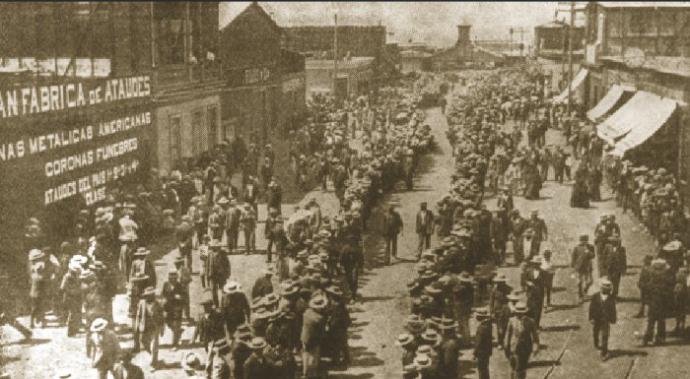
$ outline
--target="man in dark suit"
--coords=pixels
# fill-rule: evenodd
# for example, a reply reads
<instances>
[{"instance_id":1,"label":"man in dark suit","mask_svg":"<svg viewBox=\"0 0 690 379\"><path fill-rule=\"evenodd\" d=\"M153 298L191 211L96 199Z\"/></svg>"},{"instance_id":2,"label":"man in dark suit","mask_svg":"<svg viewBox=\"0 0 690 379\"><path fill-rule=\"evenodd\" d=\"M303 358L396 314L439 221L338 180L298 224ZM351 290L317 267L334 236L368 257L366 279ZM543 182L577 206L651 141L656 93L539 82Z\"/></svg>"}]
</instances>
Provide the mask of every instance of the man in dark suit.
<instances>
[{"instance_id":1,"label":"man in dark suit","mask_svg":"<svg viewBox=\"0 0 690 379\"><path fill-rule=\"evenodd\" d=\"M489 312L485 307L477 310L475 316L478 322L478 324L475 335L475 343L473 355L477 362L477 371L479 379L490 379L489 366L489 361L492 354L492 324Z\"/></svg>"},{"instance_id":2,"label":"man in dark suit","mask_svg":"<svg viewBox=\"0 0 690 379\"><path fill-rule=\"evenodd\" d=\"M389 211L384 216L383 233L386 240L386 264L390 264L391 259L391 255L397 259L397 240L398 234L403 230L403 223L400 214L396 212L394 206L390 206Z\"/></svg>"},{"instance_id":3,"label":"man in dark suit","mask_svg":"<svg viewBox=\"0 0 690 379\"><path fill-rule=\"evenodd\" d=\"M604 361L608 359L608 340L610 332L610 325L615 324L617 318L615 296L612 294L613 286L612 282L606 278L602 278L600 282L600 292L592 296L589 309L589 320L593 327L593 339L595 348L601 349L601 357Z\"/></svg>"},{"instance_id":4,"label":"man in dark suit","mask_svg":"<svg viewBox=\"0 0 690 379\"><path fill-rule=\"evenodd\" d=\"M208 285L212 295L213 302L216 307L220 305L218 296L218 292L222 290L231 272L230 264L225 253L221 251L222 245L219 241L214 241L211 243L209 255L205 263L206 265L204 272L205 272L207 276L205 280Z\"/></svg>"},{"instance_id":5,"label":"man in dark suit","mask_svg":"<svg viewBox=\"0 0 690 379\"><path fill-rule=\"evenodd\" d=\"M434 216L432 211L427 209L427 202L422 202L420 205L420 210L417 214L416 219L416 232L419 236L417 261L420 259L423 249L427 249L430 248L430 242L431 236L434 230Z\"/></svg>"},{"instance_id":6,"label":"man in dark suit","mask_svg":"<svg viewBox=\"0 0 690 379\"><path fill-rule=\"evenodd\" d=\"M505 337L504 345L504 351L510 362L512 371L511 378L522 379L526 378L526 371L528 366L530 355L539 353L539 339L537 331L537 327L532 319L527 316L527 305L522 302L518 302L515 306L513 311L514 315L509 322Z\"/></svg>"}]
</instances>

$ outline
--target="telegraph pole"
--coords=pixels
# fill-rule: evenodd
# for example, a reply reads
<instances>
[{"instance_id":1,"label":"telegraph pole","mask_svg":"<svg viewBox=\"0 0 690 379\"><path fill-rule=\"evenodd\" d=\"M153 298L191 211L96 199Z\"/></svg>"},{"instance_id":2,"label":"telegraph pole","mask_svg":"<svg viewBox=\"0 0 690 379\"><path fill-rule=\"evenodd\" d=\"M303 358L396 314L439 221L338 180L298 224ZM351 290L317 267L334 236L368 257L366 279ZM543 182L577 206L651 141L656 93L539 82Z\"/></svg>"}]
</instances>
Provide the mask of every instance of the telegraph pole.
<instances>
[{"instance_id":1,"label":"telegraph pole","mask_svg":"<svg viewBox=\"0 0 690 379\"><path fill-rule=\"evenodd\" d=\"M336 92L337 86L338 62L338 31L337 12L334 16L334 32L333 55L334 62L333 81L333 95L337 102Z\"/></svg>"},{"instance_id":2,"label":"telegraph pole","mask_svg":"<svg viewBox=\"0 0 690 379\"><path fill-rule=\"evenodd\" d=\"M569 43L568 44L568 62L569 66L568 97L567 110L569 114L571 112L572 102L572 91L573 69L573 35L575 12L575 2L571 0L570 9L570 26L568 32Z\"/></svg>"}]
</instances>

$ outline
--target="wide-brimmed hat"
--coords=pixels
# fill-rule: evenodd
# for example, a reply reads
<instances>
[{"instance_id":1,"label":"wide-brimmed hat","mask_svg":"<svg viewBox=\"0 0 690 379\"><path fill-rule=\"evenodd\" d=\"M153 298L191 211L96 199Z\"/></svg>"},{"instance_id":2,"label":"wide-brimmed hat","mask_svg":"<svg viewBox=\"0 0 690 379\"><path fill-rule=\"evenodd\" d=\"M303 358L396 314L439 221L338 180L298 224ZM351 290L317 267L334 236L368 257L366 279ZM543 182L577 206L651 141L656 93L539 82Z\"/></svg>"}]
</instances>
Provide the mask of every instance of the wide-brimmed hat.
<instances>
[{"instance_id":1,"label":"wide-brimmed hat","mask_svg":"<svg viewBox=\"0 0 690 379\"><path fill-rule=\"evenodd\" d=\"M542 263L542 257L539 255L534 255L530 261L531 264L537 265L541 265Z\"/></svg>"},{"instance_id":2,"label":"wide-brimmed hat","mask_svg":"<svg viewBox=\"0 0 690 379\"><path fill-rule=\"evenodd\" d=\"M458 278L460 282L468 283L472 283L473 282L473 278L466 272L463 271L462 273L458 275Z\"/></svg>"},{"instance_id":3,"label":"wide-brimmed hat","mask_svg":"<svg viewBox=\"0 0 690 379\"><path fill-rule=\"evenodd\" d=\"M517 290L513 290L507 295L507 299L510 301L518 301L522 299L521 293Z\"/></svg>"},{"instance_id":4,"label":"wide-brimmed hat","mask_svg":"<svg viewBox=\"0 0 690 379\"><path fill-rule=\"evenodd\" d=\"M181 362L181 366L183 370L188 371L195 371L202 370L203 366L201 363L201 359L197 353L193 352L190 352L185 354Z\"/></svg>"},{"instance_id":5,"label":"wide-brimmed hat","mask_svg":"<svg viewBox=\"0 0 690 379\"><path fill-rule=\"evenodd\" d=\"M260 350L264 349L267 345L267 344L266 340L262 337L254 337L248 345L252 350Z\"/></svg>"},{"instance_id":6,"label":"wide-brimmed hat","mask_svg":"<svg viewBox=\"0 0 690 379\"><path fill-rule=\"evenodd\" d=\"M526 303L522 301L519 301L514 307L512 311L516 314L523 314L527 313L528 309Z\"/></svg>"},{"instance_id":7,"label":"wide-brimmed hat","mask_svg":"<svg viewBox=\"0 0 690 379\"><path fill-rule=\"evenodd\" d=\"M440 343L442 338L441 336L436 330L432 329L427 329L421 334L421 338L425 341L429 342L433 345L436 345Z\"/></svg>"},{"instance_id":8,"label":"wide-brimmed hat","mask_svg":"<svg viewBox=\"0 0 690 379\"><path fill-rule=\"evenodd\" d=\"M432 285L429 285L424 288L424 292L427 294L432 295L437 295L441 293L443 291L439 288L436 288L436 287Z\"/></svg>"},{"instance_id":9,"label":"wide-brimmed hat","mask_svg":"<svg viewBox=\"0 0 690 379\"><path fill-rule=\"evenodd\" d=\"M140 247L136 249L133 255L136 256L145 256L149 254L150 254L150 250L145 247Z\"/></svg>"},{"instance_id":10,"label":"wide-brimmed hat","mask_svg":"<svg viewBox=\"0 0 690 379\"><path fill-rule=\"evenodd\" d=\"M236 293L241 291L241 284L235 281L229 281L224 285L223 290L223 292L228 293L226 294Z\"/></svg>"},{"instance_id":11,"label":"wide-brimmed hat","mask_svg":"<svg viewBox=\"0 0 690 379\"><path fill-rule=\"evenodd\" d=\"M656 258L651 261L651 267L657 269L667 269L670 267L666 260L662 258Z\"/></svg>"},{"instance_id":12,"label":"wide-brimmed hat","mask_svg":"<svg viewBox=\"0 0 690 379\"><path fill-rule=\"evenodd\" d=\"M41 259L42 259L45 257L45 253L42 251L38 249L33 249L29 251L28 257L29 261L35 261Z\"/></svg>"},{"instance_id":13,"label":"wide-brimmed hat","mask_svg":"<svg viewBox=\"0 0 690 379\"><path fill-rule=\"evenodd\" d=\"M216 203L221 206L230 204L230 200L225 197L221 197Z\"/></svg>"},{"instance_id":14,"label":"wide-brimmed hat","mask_svg":"<svg viewBox=\"0 0 690 379\"><path fill-rule=\"evenodd\" d=\"M341 288L335 285L332 285L324 289L329 294L333 295L337 297L342 297L344 294Z\"/></svg>"},{"instance_id":15,"label":"wide-brimmed hat","mask_svg":"<svg viewBox=\"0 0 690 379\"><path fill-rule=\"evenodd\" d=\"M432 366L432 362L431 358L427 355L423 354L420 354L414 357L414 364L417 369L424 369L428 368Z\"/></svg>"},{"instance_id":16,"label":"wide-brimmed hat","mask_svg":"<svg viewBox=\"0 0 690 379\"><path fill-rule=\"evenodd\" d=\"M678 251L681 247L682 246L680 241L675 240L670 242L669 242L663 246L663 251L669 252L673 252Z\"/></svg>"},{"instance_id":17,"label":"wide-brimmed hat","mask_svg":"<svg viewBox=\"0 0 690 379\"><path fill-rule=\"evenodd\" d=\"M100 332L104 330L108 325L108 321L106 319L102 318L97 318L91 323L90 327L90 331L94 333Z\"/></svg>"},{"instance_id":18,"label":"wide-brimmed hat","mask_svg":"<svg viewBox=\"0 0 690 379\"><path fill-rule=\"evenodd\" d=\"M450 330L457 329L458 325L456 321L450 318L442 317L440 319L436 320L436 324L439 329L442 330Z\"/></svg>"},{"instance_id":19,"label":"wide-brimmed hat","mask_svg":"<svg viewBox=\"0 0 690 379\"><path fill-rule=\"evenodd\" d=\"M397 339L395 345L403 347L408 346L414 342L416 338L412 335L408 333L404 333L399 335Z\"/></svg>"},{"instance_id":20,"label":"wide-brimmed hat","mask_svg":"<svg viewBox=\"0 0 690 379\"><path fill-rule=\"evenodd\" d=\"M475 309L475 317L479 320L486 319L490 317L490 315L489 311L487 307L483 307Z\"/></svg>"},{"instance_id":21,"label":"wide-brimmed hat","mask_svg":"<svg viewBox=\"0 0 690 379\"><path fill-rule=\"evenodd\" d=\"M603 289L612 289L613 287L613 283L606 277L602 277L599 282L600 288Z\"/></svg>"},{"instance_id":22,"label":"wide-brimmed hat","mask_svg":"<svg viewBox=\"0 0 690 379\"><path fill-rule=\"evenodd\" d=\"M309 302L309 308L319 311L324 309L326 308L328 304L328 300L326 297L322 296L314 296Z\"/></svg>"}]
</instances>

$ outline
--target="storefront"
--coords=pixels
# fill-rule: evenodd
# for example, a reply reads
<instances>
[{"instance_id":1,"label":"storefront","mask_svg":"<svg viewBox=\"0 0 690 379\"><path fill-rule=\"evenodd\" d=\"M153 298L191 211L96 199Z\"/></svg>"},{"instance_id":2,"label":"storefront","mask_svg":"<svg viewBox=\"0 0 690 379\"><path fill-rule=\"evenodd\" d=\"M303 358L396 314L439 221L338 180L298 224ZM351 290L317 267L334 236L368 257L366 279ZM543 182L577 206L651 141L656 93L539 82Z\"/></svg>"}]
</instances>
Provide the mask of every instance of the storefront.
<instances>
[{"instance_id":1,"label":"storefront","mask_svg":"<svg viewBox=\"0 0 690 379\"><path fill-rule=\"evenodd\" d=\"M155 159L156 165L161 173L167 173L185 162L199 158L202 154L212 149L221 138L221 132L220 127L221 123L220 96L216 95L202 95L191 100L167 103L158 106L155 111L156 154Z\"/></svg>"},{"instance_id":2,"label":"storefront","mask_svg":"<svg viewBox=\"0 0 690 379\"><path fill-rule=\"evenodd\" d=\"M0 176L0 206L2 210L0 238L8 267L25 262L21 253L21 243L25 222L32 217L39 219L49 240L55 242L70 235L73 230L75 218L80 209L96 206L106 199L106 190L119 182L141 182L149 168L149 130L152 124L150 76L145 75L131 77L103 79L50 78L33 82L25 82L0 89Z\"/></svg>"}]
</instances>

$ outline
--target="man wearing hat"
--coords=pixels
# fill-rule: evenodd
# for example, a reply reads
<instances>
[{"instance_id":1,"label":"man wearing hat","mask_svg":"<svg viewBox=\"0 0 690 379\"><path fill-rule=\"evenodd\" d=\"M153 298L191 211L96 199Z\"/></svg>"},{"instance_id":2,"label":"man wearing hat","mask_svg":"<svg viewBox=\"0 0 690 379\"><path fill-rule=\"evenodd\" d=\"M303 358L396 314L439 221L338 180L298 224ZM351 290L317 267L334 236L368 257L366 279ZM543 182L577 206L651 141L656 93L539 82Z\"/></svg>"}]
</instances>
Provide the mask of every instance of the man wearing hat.
<instances>
[{"instance_id":1,"label":"man wearing hat","mask_svg":"<svg viewBox=\"0 0 690 379\"><path fill-rule=\"evenodd\" d=\"M324 337L326 322L326 309L328 305L328 301L326 297L320 296L316 296L311 299L308 309L304 313L301 337L302 347L302 353L303 375L306 379L312 379L319 378L321 374L320 367L321 347Z\"/></svg>"},{"instance_id":2,"label":"man wearing hat","mask_svg":"<svg viewBox=\"0 0 690 379\"><path fill-rule=\"evenodd\" d=\"M35 323L39 323L45 327L45 320L44 318L46 297L48 289L49 273L48 264L45 260L46 256L44 252L38 249L31 249L28 254L30 273L30 290L29 295L31 307L30 322L30 328L34 328Z\"/></svg>"},{"instance_id":3,"label":"man wearing hat","mask_svg":"<svg viewBox=\"0 0 690 379\"><path fill-rule=\"evenodd\" d=\"M241 286L238 282L232 281L228 281L223 288L224 293L222 299L220 309L226 324L226 328L229 335L233 335L238 327L243 324L249 322L250 318L251 310L249 302L246 296L242 291Z\"/></svg>"},{"instance_id":4,"label":"man wearing hat","mask_svg":"<svg viewBox=\"0 0 690 379\"><path fill-rule=\"evenodd\" d=\"M613 235L609 237L609 241L604 250L604 257L605 261L604 266L606 275L613 284L613 293L614 297L617 297L621 278L625 273L627 269L627 256L625 247L621 246L621 241L619 235Z\"/></svg>"},{"instance_id":5,"label":"man wearing hat","mask_svg":"<svg viewBox=\"0 0 690 379\"><path fill-rule=\"evenodd\" d=\"M231 351L231 347L227 342L225 338L219 339L213 342L213 347L210 352L207 361L206 372L210 378L218 378L227 379L232 377L231 361L230 356L232 356ZM237 341L233 341L233 344L240 343ZM239 366L241 371L243 366Z\"/></svg>"},{"instance_id":6,"label":"man wearing hat","mask_svg":"<svg viewBox=\"0 0 690 379\"><path fill-rule=\"evenodd\" d=\"M138 304L135 319L134 317L133 329L134 351L137 352L144 348L151 356L151 366L155 368L158 362L159 335L162 334L164 319L164 311L160 304L155 297L155 287L149 287L144 290L141 299Z\"/></svg>"},{"instance_id":7,"label":"man wearing hat","mask_svg":"<svg viewBox=\"0 0 690 379\"><path fill-rule=\"evenodd\" d=\"M268 185L268 189L266 195L267 207L274 208L278 211L278 215L282 213L282 188L273 177Z\"/></svg>"},{"instance_id":8,"label":"man wearing hat","mask_svg":"<svg viewBox=\"0 0 690 379\"><path fill-rule=\"evenodd\" d=\"M671 315L670 311L672 307L671 300L673 297L673 289L675 282L674 276L670 274L670 267L664 259L657 258L652 260L651 264L648 287L648 309L646 330L643 339L643 346L646 346L653 338L655 344L659 345L665 343L666 333L666 318ZM656 336L654 332L656 326Z\"/></svg>"},{"instance_id":9,"label":"man wearing hat","mask_svg":"<svg viewBox=\"0 0 690 379\"><path fill-rule=\"evenodd\" d=\"M475 311L475 316L478 323L475 334L473 355L475 360L477 361L477 371L479 379L489 379L489 361L492 354L492 349L493 345L492 338L492 326L491 317L488 309L484 308L480 308ZM499 343L502 344L500 332L499 334Z\"/></svg>"},{"instance_id":10,"label":"man wearing hat","mask_svg":"<svg viewBox=\"0 0 690 379\"><path fill-rule=\"evenodd\" d=\"M343 291L337 285L331 285L325 289L330 307L330 315L327 322L328 330L324 338L331 347L330 351L333 359L336 364L342 363L346 368L350 362L350 358L348 340L348 329L351 324L351 318L345 302Z\"/></svg>"},{"instance_id":11,"label":"man wearing hat","mask_svg":"<svg viewBox=\"0 0 690 379\"><path fill-rule=\"evenodd\" d=\"M133 253L133 259L130 271L130 279L136 275L138 276L143 275L147 276L145 286L156 286L157 282L157 276L154 264L149 258L150 250L144 247L138 247Z\"/></svg>"},{"instance_id":12,"label":"man wearing hat","mask_svg":"<svg viewBox=\"0 0 690 379\"><path fill-rule=\"evenodd\" d=\"M122 273L127 277L129 277L131 264L132 264L132 254L138 238L137 231L139 228L138 224L131 218L133 211L129 206L125 211L123 216L118 221L120 231L119 236L120 245L119 266Z\"/></svg>"},{"instance_id":13,"label":"man wearing hat","mask_svg":"<svg viewBox=\"0 0 690 379\"><path fill-rule=\"evenodd\" d=\"M533 235L531 244L531 248L529 254L528 259L531 259L534 255L538 255L541 251L540 247L541 247L542 242L548 240L548 230L545 221L541 218L539 216L538 210L533 210L530 218L527 222L527 229L531 229L533 231Z\"/></svg>"},{"instance_id":14,"label":"man wearing hat","mask_svg":"<svg viewBox=\"0 0 690 379\"><path fill-rule=\"evenodd\" d=\"M227 242L228 249L232 252L238 247L239 230L240 224L241 212L238 208L237 202L235 199L231 199L225 211L225 226Z\"/></svg>"},{"instance_id":15,"label":"man wearing hat","mask_svg":"<svg viewBox=\"0 0 690 379\"><path fill-rule=\"evenodd\" d=\"M68 270L64 275L60 286L60 290L62 294L62 302L66 311L67 323L67 337L73 337L79 331L82 321L82 295L80 279L81 268L80 259L71 259L68 265Z\"/></svg>"},{"instance_id":16,"label":"man wearing hat","mask_svg":"<svg viewBox=\"0 0 690 379\"><path fill-rule=\"evenodd\" d=\"M457 328L457 324L451 319L446 319L444 316L440 321L438 327L441 333L441 341L438 347L439 356L438 377L441 379L454 379L458 378L459 368L458 361L460 354L460 343L456 334Z\"/></svg>"},{"instance_id":17,"label":"man wearing hat","mask_svg":"<svg viewBox=\"0 0 690 379\"><path fill-rule=\"evenodd\" d=\"M118 337L109 327L108 321L102 318L96 318L91 324L89 329L90 333L87 345L87 351L91 359L92 366L97 370L99 379L108 379L108 372L114 375L113 367L119 356L120 348Z\"/></svg>"},{"instance_id":18,"label":"man wearing hat","mask_svg":"<svg viewBox=\"0 0 690 379\"><path fill-rule=\"evenodd\" d=\"M605 277L600 280L600 291L592 296L589 308L589 320L593 327L593 339L595 348L600 349L602 360L608 360L608 340L610 332L610 325L615 324L617 319L616 312L616 307L615 294L612 293L613 289L613 283Z\"/></svg>"},{"instance_id":19,"label":"man wearing hat","mask_svg":"<svg viewBox=\"0 0 690 379\"><path fill-rule=\"evenodd\" d=\"M526 372L530 356L533 351L536 355L539 350L539 340L536 323L527 316L527 305L523 302L518 302L513 311L514 316L511 318L507 328L504 343L504 351L509 360L512 371L511 378L522 379L526 378Z\"/></svg>"},{"instance_id":20,"label":"man wearing hat","mask_svg":"<svg viewBox=\"0 0 690 379\"><path fill-rule=\"evenodd\" d=\"M510 310L508 296L511 292L512 288L507 283L507 279L505 274L499 273L492 280L493 284L489 299L489 314L496 323L497 331L497 338L499 346L503 344L503 339L508 322L510 318Z\"/></svg>"},{"instance_id":21,"label":"man wearing hat","mask_svg":"<svg viewBox=\"0 0 690 379\"><path fill-rule=\"evenodd\" d=\"M221 250L223 246L219 240L212 240L210 246L210 250L207 258L205 262L205 267L204 271L207 276L205 280L211 293L213 301L217 308L220 304L218 296L218 292L223 290L227 280L231 273L230 263L225 253Z\"/></svg>"},{"instance_id":22,"label":"man wearing hat","mask_svg":"<svg viewBox=\"0 0 690 379\"><path fill-rule=\"evenodd\" d=\"M406 367L413 364L415 356L416 356L417 344L413 335L406 333L402 333L404 334L399 335L396 342L396 345L401 347L403 351L402 356L402 366Z\"/></svg>"},{"instance_id":23,"label":"man wearing hat","mask_svg":"<svg viewBox=\"0 0 690 379\"><path fill-rule=\"evenodd\" d=\"M592 261L595 257L594 246L588 242L589 237L585 234L580 236L578 245L574 247L571 256L571 265L577 277L578 287L578 298L581 303L587 294L587 292L593 281L592 276Z\"/></svg>"},{"instance_id":24,"label":"man wearing hat","mask_svg":"<svg viewBox=\"0 0 690 379\"><path fill-rule=\"evenodd\" d=\"M172 342L173 350L177 349L182 332L182 314L184 306L184 300L185 294L184 289L179 280L178 274L175 270L168 273L168 279L163 285L161 296L163 300L163 308L165 315L165 323L171 330L173 335Z\"/></svg>"},{"instance_id":25,"label":"man wearing hat","mask_svg":"<svg viewBox=\"0 0 690 379\"><path fill-rule=\"evenodd\" d=\"M114 379L144 379L144 374L142 369L138 366L132 363L132 359L135 355L132 349L126 349L121 351L118 363L116 363L114 367L113 372Z\"/></svg>"},{"instance_id":26,"label":"man wearing hat","mask_svg":"<svg viewBox=\"0 0 690 379\"><path fill-rule=\"evenodd\" d=\"M397 259L397 239L399 234L403 229L403 222L400 214L396 211L394 206L391 205L384 216L383 225L383 234L386 241L386 264L390 264L391 260L391 255Z\"/></svg>"},{"instance_id":27,"label":"man wearing hat","mask_svg":"<svg viewBox=\"0 0 690 379\"><path fill-rule=\"evenodd\" d=\"M249 346L252 351L251 355L247 359L244 364L244 378L269 378L273 372L270 363L266 358L263 353L267 346L267 343L263 337L254 337L249 344Z\"/></svg>"},{"instance_id":28,"label":"man wearing hat","mask_svg":"<svg viewBox=\"0 0 690 379\"><path fill-rule=\"evenodd\" d=\"M452 288L453 294L452 299L454 319L458 321L458 333L462 338L461 343L466 346L469 343L471 334L470 333L469 322L472 312L472 307L474 303L474 292L473 279L467 272L463 272L458 276L459 282Z\"/></svg>"},{"instance_id":29,"label":"man wearing hat","mask_svg":"<svg viewBox=\"0 0 690 379\"><path fill-rule=\"evenodd\" d=\"M256 280L252 288L251 296L253 300L266 296L274 291L271 279L272 279L273 275L273 268L269 266L265 268L262 275L258 278Z\"/></svg>"},{"instance_id":30,"label":"man wearing hat","mask_svg":"<svg viewBox=\"0 0 690 379\"><path fill-rule=\"evenodd\" d=\"M541 317L544 306L544 297L546 290L546 277L541 269L542 260L540 255L535 255L529 263L527 274L525 278L525 290L527 294L527 315L534 321L538 329L541 322Z\"/></svg>"},{"instance_id":31,"label":"man wearing hat","mask_svg":"<svg viewBox=\"0 0 690 379\"><path fill-rule=\"evenodd\" d=\"M265 223L264 235L267 241L267 261L269 264L272 260L272 250L276 237L274 231L279 220L282 221L279 211L277 209L268 207L268 216Z\"/></svg>"},{"instance_id":32,"label":"man wearing hat","mask_svg":"<svg viewBox=\"0 0 690 379\"><path fill-rule=\"evenodd\" d=\"M427 202L422 202L420 205L420 209L416 216L416 225L415 229L418 236L418 250L417 259L419 260L422 250L430 248L431 235L433 234L435 222L433 212L427 209Z\"/></svg>"},{"instance_id":33,"label":"man wearing hat","mask_svg":"<svg viewBox=\"0 0 690 379\"><path fill-rule=\"evenodd\" d=\"M192 343L199 341L204 346L204 350L208 353L212 347L211 343L216 340L225 338L226 334L224 321L220 312L214 307L211 295L207 291L201 296L204 296L200 304L203 307L203 311L199 314L195 323L196 326L194 334L191 340Z\"/></svg>"}]
</instances>

